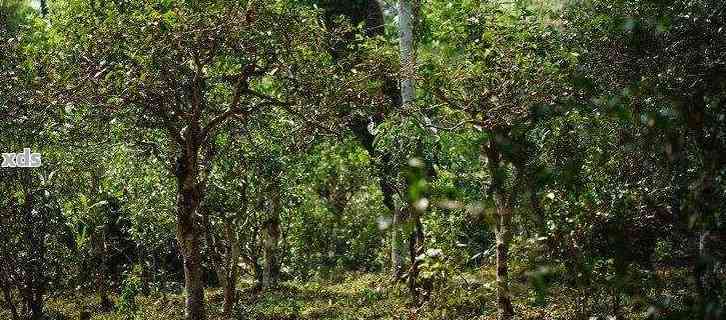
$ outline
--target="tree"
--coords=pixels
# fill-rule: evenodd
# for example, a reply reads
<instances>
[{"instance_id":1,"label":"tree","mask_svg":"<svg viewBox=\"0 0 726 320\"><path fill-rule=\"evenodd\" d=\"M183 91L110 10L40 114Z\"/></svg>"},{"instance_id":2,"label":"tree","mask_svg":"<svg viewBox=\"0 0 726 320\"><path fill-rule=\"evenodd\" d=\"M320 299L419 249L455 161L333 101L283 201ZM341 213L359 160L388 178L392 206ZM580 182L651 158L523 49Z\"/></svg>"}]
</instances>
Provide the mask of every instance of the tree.
<instances>
[{"instance_id":1,"label":"tree","mask_svg":"<svg viewBox=\"0 0 726 320\"><path fill-rule=\"evenodd\" d=\"M449 115L438 120L451 122L458 117L460 122L450 125L432 125L442 129L455 130L467 124L473 124L473 129L482 131L481 155L484 160L489 181L486 192L485 207L491 206L493 212L490 217L494 226L496 261L497 307L500 319L510 319L514 317L509 281L509 251L512 238L514 215L521 206L523 193L530 170L528 165L536 154L527 136L535 123L540 120L542 111L568 100L568 88L559 87L566 74L561 69L567 70L565 65L558 63L558 53L555 49L556 39L549 38L546 27L531 18L529 12L515 5L510 9L498 8L493 5L483 5L462 18L469 32L451 44L462 54L454 54L440 62L452 65L444 68L450 76L441 82L434 78L427 86L437 100L454 109L455 113L441 112ZM552 50L552 55L542 54L548 49ZM458 70L471 70L464 74Z\"/></svg>"},{"instance_id":2,"label":"tree","mask_svg":"<svg viewBox=\"0 0 726 320\"><path fill-rule=\"evenodd\" d=\"M59 36L75 43L85 43L82 47L66 48L85 58L79 65L68 65L70 73L82 80L73 93L65 95L66 101L96 107L100 117L109 114L116 119L129 122L129 128L143 129L167 135L164 142L174 150L174 172L177 188L176 211L176 235L184 262L187 319L206 319L200 249L203 232L198 212L205 195L211 154L210 145L220 125L233 120L244 122L253 113L273 107L290 107L293 103L277 98L278 93L294 91L294 87L270 87L267 79L295 74L295 70L289 63L293 52L315 42L303 41L314 33L296 19L290 8L278 8L273 2L262 6L253 1L246 6L232 1L206 5L161 4L153 6L132 2L106 9L103 19L63 19L54 25ZM60 14L63 18L92 13L94 8L79 6ZM79 101L81 91L94 98ZM86 32L94 35L88 43L84 40ZM107 43L111 39L116 39L114 46Z\"/></svg>"},{"instance_id":3,"label":"tree","mask_svg":"<svg viewBox=\"0 0 726 320\"><path fill-rule=\"evenodd\" d=\"M717 318L723 313L722 285L715 275L724 254L716 249L723 238L722 222L714 214L723 208L723 203L714 196L724 188L717 182L725 164L717 155L724 149L722 116L724 101L723 89L725 64L722 46L724 35L722 31L726 21L721 2L708 1L642 1L609 3L597 2L570 11L571 18L583 50L598 47L618 48L617 50L595 51L584 60L581 77L592 84L594 95L606 96L602 101L613 101L607 107L641 136L633 135L635 141L657 148L647 153L663 160L671 180L666 188L671 190L670 201L658 204L671 212L679 229L690 235L697 262L692 269L697 288L698 302L696 306L698 314L706 319ZM615 32L623 32L627 35L620 39L600 36ZM599 20L587 21L584 16L599 16Z\"/></svg>"},{"instance_id":4,"label":"tree","mask_svg":"<svg viewBox=\"0 0 726 320\"><path fill-rule=\"evenodd\" d=\"M47 142L52 135L49 130L53 124L53 110L43 105L47 100L41 85L48 73L36 59L33 48L43 35L33 32L42 25L28 8L17 2L0 3L0 51L0 80L3 84L0 88L0 111L3 115L0 124L0 131L5 133L0 138L0 145L11 150L3 151L3 166L0 173L3 182L0 188L0 225L2 236L0 250L0 257L3 262L0 268L0 285L5 306L9 309L13 319L42 319L44 312L44 303L50 280L54 275L51 265L61 251L53 249L48 240L58 236L57 243L62 243L63 232L51 233L52 229L65 231L57 195L52 188L53 173L46 168L37 168L44 162L53 161L55 149ZM19 297L22 305L14 300Z\"/></svg>"}]
</instances>

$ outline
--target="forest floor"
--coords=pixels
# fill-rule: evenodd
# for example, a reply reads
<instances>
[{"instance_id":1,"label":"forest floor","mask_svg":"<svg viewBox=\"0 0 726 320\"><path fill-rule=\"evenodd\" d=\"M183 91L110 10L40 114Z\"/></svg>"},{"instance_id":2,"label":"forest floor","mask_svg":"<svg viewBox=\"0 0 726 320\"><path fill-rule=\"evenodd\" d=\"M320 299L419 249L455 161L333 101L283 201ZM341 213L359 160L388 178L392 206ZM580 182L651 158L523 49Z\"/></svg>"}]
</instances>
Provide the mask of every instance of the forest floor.
<instances>
[{"instance_id":1,"label":"forest floor","mask_svg":"<svg viewBox=\"0 0 726 320\"><path fill-rule=\"evenodd\" d=\"M238 292L239 300L234 312L234 319L266 320L327 319L351 320L356 319L478 319L483 320L496 319L496 298L493 270L483 270L481 274L462 274L450 279L419 308L411 308L411 298L404 284L392 283L388 276L380 274L350 274L335 282L284 282L277 289L259 293L253 293L251 281L241 281ZM118 311L110 313L101 313L93 306L98 305L98 299L94 294L56 295L48 298L46 309L55 319L78 319L80 310L90 310L93 319L117 320L128 319L153 319L172 320L183 319L184 296L180 293L172 294L143 296L139 295L136 299L138 309L135 315L125 315ZM551 286L543 300L538 300L535 292L527 281L521 280L515 281L512 289L517 319L575 319L586 298L583 292L561 286ZM211 288L206 291L209 319L219 319L223 300L221 289ZM647 319L647 312L635 312L625 307L626 319ZM590 302L608 298L589 296ZM118 297L114 296L112 300L117 301Z\"/></svg>"}]
</instances>

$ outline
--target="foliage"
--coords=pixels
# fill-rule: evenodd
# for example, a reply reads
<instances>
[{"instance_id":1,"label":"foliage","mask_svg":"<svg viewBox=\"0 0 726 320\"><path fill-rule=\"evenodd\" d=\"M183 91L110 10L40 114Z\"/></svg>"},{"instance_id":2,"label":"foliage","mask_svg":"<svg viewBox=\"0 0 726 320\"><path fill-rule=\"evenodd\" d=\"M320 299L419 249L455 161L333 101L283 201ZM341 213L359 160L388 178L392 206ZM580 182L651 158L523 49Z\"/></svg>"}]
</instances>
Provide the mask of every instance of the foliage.
<instances>
[{"instance_id":1,"label":"foliage","mask_svg":"<svg viewBox=\"0 0 726 320\"><path fill-rule=\"evenodd\" d=\"M0 149L4 160L27 148L43 156L40 168L0 167L0 319L78 318L80 310L101 319L216 318L257 319L570 319L579 318L722 319L725 311L726 214L726 6L720 0L519 0L515 1L447 0L413 1L416 65L401 65L397 1L228 0L0 1ZM412 76L417 89L414 101L403 105L398 80Z\"/></svg>"}]
</instances>

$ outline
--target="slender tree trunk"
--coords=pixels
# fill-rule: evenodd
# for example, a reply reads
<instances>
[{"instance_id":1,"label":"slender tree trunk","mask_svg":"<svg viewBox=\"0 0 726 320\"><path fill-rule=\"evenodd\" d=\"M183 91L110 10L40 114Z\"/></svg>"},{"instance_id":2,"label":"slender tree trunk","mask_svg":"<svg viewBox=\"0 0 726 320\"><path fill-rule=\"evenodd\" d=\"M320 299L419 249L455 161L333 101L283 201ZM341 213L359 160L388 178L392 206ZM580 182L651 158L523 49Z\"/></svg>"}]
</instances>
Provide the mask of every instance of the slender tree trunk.
<instances>
[{"instance_id":1,"label":"slender tree trunk","mask_svg":"<svg viewBox=\"0 0 726 320\"><path fill-rule=\"evenodd\" d=\"M143 245L139 244L139 262L141 265L141 272L142 290L142 294L146 296L150 295L150 291L151 273L147 264L147 253Z\"/></svg>"},{"instance_id":2,"label":"slender tree trunk","mask_svg":"<svg viewBox=\"0 0 726 320\"><path fill-rule=\"evenodd\" d=\"M185 320L206 320L206 314L204 298L204 286L202 280L202 260L200 252L201 231L196 220L201 199L203 186L197 182L198 162L198 148L191 146L187 146L178 160L176 174L178 186L177 197L177 227L176 234L183 260L185 279L185 291L186 295L185 310Z\"/></svg>"},{"instance_id":3,"label":"slender tree trunk","mask_svg":"<svg viewBox=\"0 0 726 320\"><path fill-rule=\"evenodd\" d=\"M716 217L717 207L713 192L715 171L706 170L702 183L703 189L700 195L700 210L701 218L700 229L698 232L698 249L696 265L694 270L703 319L710 320L721 319L721 312L726 312L723 308L723 302L720 296L723 289L721 283L718 273L721 268L722 260L718 257L724 254L718 252L723 250L723 242L726 238L723 232L717 225Z\"/></svg>"},{"instance_id":4,"label":"slender tree trunk","mask_svg":"<svg viewBox=\"0 0 726 320\"><path fill-rule=\"evenodd\" d=\"M236 235L236 220L232 217L228 217L225 221L225 237L226 241L225 252L225 275L223 283L224 287L224 292L223 315L228 318L230 317L233 308L236 302L236 285L238 274L238 262L241 252L239 244L239 240Z\"/></svg>"},{"instance_id":5,"label":"slender tree trunk","mask_svg":"<svg viewBox=\"0 0 726 320\"><path fill-rule=\"evenodd\" d=\"M40 6L41 14L43 17L47 17L48 13L48 11L47 0L40 0Z\"/></svg>"},{"instance_id":6,"label":"slender tree trunk","mask_svg":"<svg viewBox=\"0 0 726 320\"><path fill-rule=\"evenodd\" d=\"M415 59L414 36L413 24L415 17L412 2L414 0L399 0L398 5L398 14L401 68L400 73L400 87L401 101L403 108L411 108L414 102L415 96L414 74L416 61ZM401 220L401 210L396 210L393 221L392 250L392 260L394 271L394 276L398 277L402 268L400 249L401 245L399 232ZM415 251L415 236L412 236L409 245L410 250ZM415 254L412 254L411 261L415 260ZM411 278L409 274L409 283ZM412 286L413 282L408 285Z\"/></svg>"},{"instance_id":7,"label":"slender tree trunk","mask_svg":"<svg viewBox=\"0 0 726 320\"><path fill-rule=\"evenodd\" d=\"M262 266L259 262L259 256L257 255L253 255L255 256L250 257L250 261L253 268L253 270L255 281L255 285L254 289L257 291L261 290L263 286L264 276L264 270Z\"/></svg>"},{"instance_id":8,"label":"slender tree trunk","mask_svg":"<svg viewBox=\"0 0 726 320\"><path fill-rule=\"evenodd\" d=\"M35 192L26 187L25 194L25 202L23 206L24 216L23 224L25 241L28 246L28 255L24 268L24 279L23 297L25 301L26 312L31 320L37 320L42 318L43 314L43 299L47 286L47 282L44 269L45 263L46 246L44 241L46 234L46 223L45 208L35 209ZM25 183L30 186L30 180Z\"/></svg>"},{"instance_id":9,"label":"slender tree trunk","mask_svg":"<svg viewBox=\"0 0 726 320\"><path fill-rule=\"evenodd\" d=\"M498 147L497 140L499 136L498 133L490 132L493 139L489 141L489 146L483 147L486 154L489 171L492 180L490 190L490 192L494 199L495 208L496 268L497 299L498 319L503 320L513 319L514 313L511 300L508 273L509 247L511 237L511 226L513 203L514 192L507 196L508 191L504 189L504 182L507 178L502 169L506 163Z\"/></svg>"},{"instance_id":10,"label":"slender tree trunk","mask_svg":"<svg viewBox=\"0 0 726 320\"><path fill-rule=\"evenodd\" d=\"M97 269L95 273L96 287L97 287L100 303L100 307L103 312L110 312L113 306L110 300L108 292L107 265L107 256L103 232L103 228L97 228L91 236L91 239L94 257L96 261Z\"/></svg>"},{"instance_id":11,"label":"slender tree trunk","mask_svg":"<svg viewBox=\"0 0 726 320\"><path fill-rule=\"evenodd\" d=\"M380 155L383 161L376 163L380 189L383 197L383 203L392 215L391 242L391 254L392 272L395 278L399 280L402 274L401 239L397 227L401 220L396 208L393 197L395 183L390 171L390 154L384 153ZM365 15L360 14L359 7L343 2L328 2L324 7L326 11L326 24L330 30L335 28L334 22L339 14L345 14L355 26L364 22L366 29L366 36L373 37L385 34L383 12L378 0L366 0ZM370 122L375 125L379 124L384 118L386 111L382 111L371 118L361 117L354 118L349 125L357 139L367 151L370 157L374 159L378 157L374 145L375 136L367 129ZM392 109L399 109L401 105L401 93L396 80L384 73L381 78L383 85L383 92L390 100ZM344 48L355 43L355 35L351 33L343 37L346 39L331 47L330 54L336 62L346 63L345 59L340 59L350 54Z\"/></svg>"},{"instance_id":12,"label":"slender tree trunk","mask_svg":"<svg viewBox=\"0 0 726 320\"><path fill-rule=\"evenodd\" d=\"M263 249L264 261L263 284L262 282L263 289L269 289L276 286L279 279L279 271L280 269L278 255L278 247L281 234L279 213L280 209L279 186L269 186L272 190L270 191L271 197L270 202L266 209L268 212L268 218L263 227Z\"/></svg>"},{"instance_id":13,"label":"slender tree trunk","mask_svg":"<svg viewBox=\"0 0 726 320\"><path fill-rule=\"evenodd\" d=\"M612 300L612 312L615 316L615 320L625 320L623 313L621 301L620 290L620 284L619 284L611 288Z\"/></svg>"},{"instance_id":14,"label":"slender tree trunk","mask_svg":"<svg viewBox=\"0 0 726 320\"><path fill-rule=\"evenodd\" d=\"M497 294L497 307L499 314L499 319L512 319L514 314L511 299L511 295L509 285L508 271L509 249L509 244L511 237L510 227L512 210L504 204L499 204L496 210L497 214L496 239L496 272Z\"/></svg>"},{"instance_id":15,"label":"slender tree trunk","mask_svg":"<svg viewBox=\"0 0 726 320\"><path fill-rule=\"evenodd\" d=\"M236 292L236 285L238 274L238 260L240 253L239 246L235 244L239 242L236 237L232 238L230 228L227 235L228 240L232 247L230 252L231 258L228 264L229 268L224 285L224 292L223 315L228 318L231 318L231 314L237 299Z\"/></svg>"},{"instance_id":16,"label":"slender tree trunk","mask_svg":"<svg viewBox=\"0 0 726 320\"><path fill-rule=\"evenodd\" d=\"M401 91L402 103L404 107L410 107L415 98L415 87L413 77L415 70L415 66L416 62L414 44L413 24L415 17L412 2L414 0L399 0L398 10L401 65L402 66L400 83Z\"/></svg>"},{"instance_id":17,"label":"slender tree trunk","mask_svg":"<svg viewBox=\"0 0 726 320\"><path fill-rule=\"evenodd\" d=\"M219 280L222 286L223 290L223 310L222 314L223 318L230 319L232 310L236 302L236 287L237 273L235 269L230 270L225 270L221 272L218 271L219 276Z\"/></svg>"},{"instance_id":18,"label":"slender tree trunk","mask_svg":"<svg viewBox=\"0 0 726 320\"><path fill-rule=\"evenodd\" d=\"M403 271L403 261L401 253L402 244L401 241L401 225L402 219L400 210L394 208L393 213L393 218L391 228L391 257L393 276L396 279L400 279L402 275Z\"/></svg>"},{"instance_id":19,"label":"slender tree trunk","mask_svg":"<svg viewBox=\"0 0 726 320\"><path fill-rule=\"evenodd\" d=\"M413 227L410 235L409 246L410 270L408 276L408 286L414 305L418 305L420 300L419 297L418 283L419 265L420 261L417 260L417 257L424 253L424 237L423 228L418 210L408 207L411 213L410 217Z\"/></svg>"},{"instance_id":20,"label":"slender tree trunk","mask_svg":"<svg viewBox=\"0 0 726 320\"><path fill-rule=\"evenodd\" d=\"M280 222L278 217L271 217L266 223L264 231L263 249L264 257L263 288L268 289L276 286L279 279L279 266L277 254L280 234Z\"/></svg>"},{"instance_id":21,"label":"slender tree trunk","mask_svg":"<svg viewBox=\"0 0 726 320\"><path fill-rule=\"evenodd\" d=\"M99 301L99 305L102 312L110 312L114 306L109 297L109 282L108 257L106 238L106 227L104 222L94 228L93 232L90 237L92 254L96 266L95 275L96 288L98 291ZM101 178L104 173L100 170L94 170L90 183L92 201L96 202L100 201L100 191L99 187ZM97 206L93 208L97 216L104 216Z\"/></svg>"}]
</instances>

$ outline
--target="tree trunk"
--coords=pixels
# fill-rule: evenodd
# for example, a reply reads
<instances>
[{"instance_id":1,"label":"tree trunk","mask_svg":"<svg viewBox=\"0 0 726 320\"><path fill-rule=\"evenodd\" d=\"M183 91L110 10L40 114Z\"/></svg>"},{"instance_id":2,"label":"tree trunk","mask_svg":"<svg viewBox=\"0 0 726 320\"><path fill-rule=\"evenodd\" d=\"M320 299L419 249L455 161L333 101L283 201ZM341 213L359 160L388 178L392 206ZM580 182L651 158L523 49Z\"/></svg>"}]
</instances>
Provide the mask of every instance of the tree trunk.
<instances>
[{"instance_id":1,"label":"tree trunk","mask_svg":"<svg viewBox=\"0 0 726 320\"><path fill-rule=\"evenodd\" d=\"M147 264L147 253L145 248L143 244L139 243L137 252L140 265L141 269L141 282L142 294L146 296L150 294L151 273Z\"/></svg>"},{"instance_id":2,"label":"tree trunk","mask_svg":"<svg viewBox=\"0 0 726 320\"><path fill-rule=\"evenodd\" d=\"M105 244L103 232L103 228L97 228L91 236L92 245L94 258L96 262L97 268L95 276L96 285L98 292L100 304L100 308L102 312L110 312L113 306L108 293L107 264Z\"/></svg>"},{"instance_id":3,"label":"tree trunk","mask_svg":"<svg viewBox=\"0 0 726 320\"><path fill-rule=\"evenodd\" d=\"M177 196L177 227L176 234L183 260L186 298L185 307L185 320L202 320L206 319L204 296L204 286L202 280L202 261L200 251L200 229L196 220L201 199L203 186L197 182L198 162L198 148L188 146L177 161L177 167L176 176L178 185Z\"/></svg>"},{"instance_id":4,"label":"tree trunk","mask_svg":"<svg viewBox=\"0 0 726 320\"><path fill-rule=\"evenodd\" d=\"M419 267L420 261L417 260L417 257L424 253L424 237L423 228L420 217L420 212L416 209L409 207L411 213L410 217L413 227L410 236L409 244L410 264L410 270L408 276L408 286L412 299L414 305L419 305L419 293L417 279L418 281Z\"/></svg>"},{"instance_id":5,"label":"tree trunk","mask_svg":"<svg viewBox=\"0 0 726 320\"><path fill-rule=\"evenodd\" d=\"M253 267L252 272L253 270L255 282L254 289L256 292L262 289L262 284L264 280L264 270L262 266L259 262L259 255L255 255L250 257L250 263Z\"/></svg>"},{"instance_id":6,"label":"tree trunk","mask_svg":"<svg viewBox=\"0 0 726 320\"><path fill-rule=\"evenodd\" d=\"M47 0L40 0L40 8L41 14L43 17L47 17L48 15L48 11Z\"/></svg>"},{"instance_id":7,"label":"tree trunk","mask_svg":"<svg viewBox=\"0 0 726 320\"><path fill-rule=\"evenodd\" d=\"M264 262L263 282L262 284L264 289L268 289L276 286L279 279L279 266L277 254L278 245L280 234L280 222L278 217L274 216L265 223L263 244Z\"/></svg>"},{"instance_id":8,"label":"tree trunk","mask_svg":"<svg viewBox=\"0 0 726 320\"><path fill-rule=\"evenodd\" d=\"M179 241L182 252L185 278L185 286L186 300L185 319L190 320L199 320L206 319L204 300L204 287L202 281L202 277L201 258L199 248L199 240L196 235L188 233L181 233L182 237Z\"/></svg>"},{"instance_id":9,"label":"tree trunk","mask_svg":"<svg viewBox=\"0 0 726 320\"><path fill-rule=\"evenodd\" d=\"M236 285L238 274L238 262L241 252L239 244L239 240L235 233L236 229L236 221L234 217L225 217L224 229L226 244L224 247L224 259L222 262L225 268L220 268L225 277L219 279L222 281L224 293L223 314L224 318L230 318L232 310L236 302Z\"/></svg>"},{"instance_id":10,"label":"tree trunk","mask_svg":"<svg viewBox=\"0 0 726 320\"><path fill-rule=\"evenodd\" d=\"M499 133L492 131L490 133L493 139L489 141L489 145L482 147L486 154L489 172L491 179L490 193L494 200L495 206L495 226L496 250L496 273L497 295L497 307L499 315L498 319L503 320L508 320L513 318L514 314L511 298L508 275L509 243L511 239L511 225L513 205L513 200L516 193L514 190L509 191L505 190L504 182L508 178L505 170L503 170L506 163L501 152L498 148L497 138L501 136Z\"/></svg>"},{"instance_id":11,"label":"tree trunk","mask_svg":"<svg viewBox=\"0 0 726 320\"><path fill-rule=\"evenodd\" d=\"M401 249L402 245L401 240L401 214L400 210L395 209L393 212L392 230L391 239L391 256L393 276L396 279L400 279L402 275L403 271L403 263L401 253Z\"/></svg>"},{"instance_id":12,"label":"tree trunk","mask_svg":"<svg viewBox=\"0 0 726 320\"><path fill-rule=\"evenodd\" d=\"M231 313L236 301L236 274L232 277L226 277L224 284L223 282L224 288L223 316L226 318L231 318Z\"/></svg>"},{"instance_id":13,"label":"tree trunk","mask_svg":"<svg viewBox=\"0 0 726 320\"><path fill-rule=\"evenodd\" d=\"M99 302L100 310L105 313L112 311L113 305L109 297L109 285L108 254L106 238L106 227L104 223L97 225L90 236L92 255L96 269L95 274L96 289L98 290ZM102 170L94 170L90 183L91 195L93 202L97 203L101 200L99 196L100 192L100 180L103 174ZM98 216L103 216L99 206L93 206L94 214Z\"/></svg>"},{"instance_id":14,"label":"tree trunk","mask_svg":"<svg viewBox=\"0 0 726 320\"><path fill-rule=\"evenodd\" d=\"M698 262L701 266L699 278L697 282L703 292L702 299L704 306L704 319L721 319L721 313L726 312L722 298L723 288L719 274L722 267L724 252L723 246L726 239L723 230L721 218L718 214L719 210L716 178L720 169L716 166L718 156L712 156L706 155L706 162L707 167L703 181L703 188L701 196L702 213L705 217L699 235L699 241Z\"/></svg>"},{"instance_id":15,"label":"tree trunk","mask_svg":"<svg viewBox=\"0 0 726 320\"><path fill-rule=\"evenodd\" d=\"M496 234L496 272L497 294L497 307L500 320L508 319L512 319L514 314L509 286L508 272L509 244L511 237L510 230L512 209L503 204L498 204L497 213L497 225L495 230Z\"/></svg>"},{"instance_id":16,"label":"tree trunk","mask_svg":"<svg viewBox=\"0 0 726 320\"><path fill-rule=\"evenodd\" d=\"M202 281L202 277L201 258L199 248L199 240L196 234L176 231L182 236L178 240L180 243L180 248L182 252L185 278L186 307L185 312L185 319L190 320L199 320L206 319L204 300L204 287Z\"/></svg>"},{"instance_id":17,"label":"tree trunk","mask_svg":"<svg viewBox=\"0 0 726 320\"><path fill-rule=\"evenodd\" d=\"M722 313L725 312L722 299L720 295L723 289L719 276L719 271L721 268L723 253L719 253L723 247L723 242L726 238L720 230L716 229L707 223L703 223L698 235L698 252L696 264L694 268L694 272L696 280L696 287L699 298L699 318L706 320L711 320L722 319Z\"/></svg>"},{"instance_id":18,"label":"tree trunk","mask_svg":"<svg viewBox=\"0 0 726 320\"><path fill-rule=\"evenodd\" d=\"M412 4L412 0L399 0L398 11L401 67L402 65L400 85L402 102L404 107L410 107L415 98L415 89L413 77L416 63L414 51L413 32L413 22L415 18Z\"/></svg>"},{"instance_id":19,"label":"tree trunk","mask_svg":"<svg viewBox=\"0 0 726 320\"><path fill-rule=\"evenodd\" d=\"M413 79L413 75L415 70L415 59L413 37L413 22L415 18L412 4L412 0L399 0L398 7L399 36L400 44L400 59L401 63L400 78L400 85L401 103L404 108L410 108L414 102L415 96L415 88ZM402 266L402 261L400 251L400 236L401 210L395 210L393 219L392 250L392 260L394 275L396 278L400 277ZM409 246L410 250L416 250L411 248L415 247L415 241L412 236ZM411 258L413 262L415 258L415 253Z\"/></svg>"},{"instance_id":20,"label":"tree trunk","mask_svg":"<svg viewBox=\"0 0 726 320\"><path fill-rule=\"evenodd\" d=\"M25 202L23 206L24 216L23 224L25 241L28 246L28 256L24 266L23 285L22 295L25 303L26 313L31 320L41 319L43 315L43 299L47 286L47 282L44 269L45 263L46 246L45 243L47 217L44 214L45 208L34 209L35 200L36 201L34 192L26 187L25 194ZM28 180L27 185L31 185Z\"/></svg>"},{"instance_id":21,"label":"tree trunk","mask_svg":"<svg viewBox=\"0 0 726 320\"><path fill-rule=\"evenodd\" d=\"M331 30L335 28L334 22L339 14L343 14L349 18L353 25L365 24L367 36L371 37L384 35L385 31L384 25L383 12L377 0L366 0L365 15L361 14L361 8L344 2L327 2L323 7L326 11L326 25ZM393 220L391 231L391 255L392 271L394 278L399 279L402 273L402 266L400 236L397 231L397 226L400 221L400 217L395 207L393 196L395 192L390 170L390 154L384 153L380 155L383 161L376 163L380 189L383 197L383 203L390 212ZM370 118L366 117L355 117L349 124L351 130L372 159L377 159L377 155L374 144L375 136L368 128L369 123L376 125L383 121L386 110ZM384 73L382 77L383 87L383 93L390 99L392 108L399 109L401 105L401 93L396 80ZM349 33L344 40L331 47L330 54L336 62L345 63L345 59L340 59L348 53L343 49L354 43L354 33Z\"/></svg>"}]
</instances>

